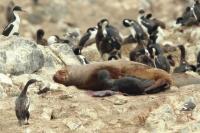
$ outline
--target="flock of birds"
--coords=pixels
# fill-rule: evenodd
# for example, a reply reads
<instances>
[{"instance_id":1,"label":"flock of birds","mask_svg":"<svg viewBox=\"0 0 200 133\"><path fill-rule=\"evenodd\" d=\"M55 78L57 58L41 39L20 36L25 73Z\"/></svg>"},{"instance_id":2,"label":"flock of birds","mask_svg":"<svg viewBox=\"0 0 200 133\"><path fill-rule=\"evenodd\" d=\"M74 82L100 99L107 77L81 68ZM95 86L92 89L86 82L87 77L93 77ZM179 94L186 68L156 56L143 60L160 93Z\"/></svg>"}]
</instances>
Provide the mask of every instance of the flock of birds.
<instances>
[{"instance_id":1,"label":"flock of birds","mask_svg":"<svg viewBox=\"0 0 200 133\"><path fill-rule=\"evenodd\" d=\"M122 58L121 51L121 47L126 44L133 43L137 43L137 47L130 52L129 57L130 61L140 62L141 63L170 72L170 67L176 65L172 55L165 56L163 52L174 50L174 47L167 45L163 46L159 44L160 36L162 33L162 29L166 28L165 24L161 21L153 17L151 13L146 14L144 10L140 10L137 20L131 19L124 19L122 22L123 26L130 31L130 35L124 38L117 28L111 25L108 19L103 19L98 22L96 27L92 27L87 30L80 39L78 44L73 46L72 49L74 53L81 61L83 65L91 63L82 55L82 49L96 42L97 49L101 56L102 60L116 60ZM26 94L29 85L30 85L39 81L32 79L26 83L24 88L18 98L16 99L15 106L16 115L19 121L20 126L27 120L27 124L30 115L28 110L30 103L28 96ZM11 3L7 10L7 17L8 25L3 29L2 35L6 36L19 35L20 18L18 12L25 12L21 7ZM185 26L198 25L200 22L200 4L198 0L195 0L193 5L191 7L187 7L182 16L176 19L176 23ZM197 64L195 65L189 64L186 60L186 51L184 45L177 45L181 52L180 58L180 62L179 66L174 69L174 73L182 73L188 71L200 72L200 53L198 54L197 59ZM69 43L71 40L61 38L57 35L51 36L47 39L43 38L45 33L43 29L39 29L36 34L36 42L41 45L48 46L54 43ZM102 71L102 75L98 75L105 78L109 78L109 73L106 71ZM112 86L112 90L120 89L116 81L116 85ZM107 83L113 85L113 81L105 80L109 82ZM37 3L39 1L35 0L33 1Z\"/></svg>"}]
</instances>

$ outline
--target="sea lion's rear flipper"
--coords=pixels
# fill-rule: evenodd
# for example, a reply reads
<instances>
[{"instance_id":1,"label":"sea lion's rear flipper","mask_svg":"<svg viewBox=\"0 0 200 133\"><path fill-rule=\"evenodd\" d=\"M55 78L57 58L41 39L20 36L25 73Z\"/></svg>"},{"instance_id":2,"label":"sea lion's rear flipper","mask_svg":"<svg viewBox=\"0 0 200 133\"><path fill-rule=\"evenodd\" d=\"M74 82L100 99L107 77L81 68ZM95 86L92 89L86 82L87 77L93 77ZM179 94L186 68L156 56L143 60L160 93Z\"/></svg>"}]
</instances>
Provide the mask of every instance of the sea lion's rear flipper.
<instances>
[{"instance_id":1,"label":"sea lion's rear flipper","mask_svg":"<svg viewBox=\"0 0 200 133\"><path fill-rule=\"evenodd\" d=\"M144 92L148 94L153 93L157 93L163 91L164 91L170 88L170 86L165 80L161 79L158 80L153 83L155 84L153 84L144 90Z\"/></svg>"},{"instance_id":2,"label":"sea lion's rear flipper","mask_svg":"<svg viewBox=\"0 0 200 133\"><path fill-rule=\"evenodd\" d=\"M102 91L96 91L89 93L94 97L102 97L111 96L117 93L111 90L104 90Z\"/></svg>"}]
</instances>

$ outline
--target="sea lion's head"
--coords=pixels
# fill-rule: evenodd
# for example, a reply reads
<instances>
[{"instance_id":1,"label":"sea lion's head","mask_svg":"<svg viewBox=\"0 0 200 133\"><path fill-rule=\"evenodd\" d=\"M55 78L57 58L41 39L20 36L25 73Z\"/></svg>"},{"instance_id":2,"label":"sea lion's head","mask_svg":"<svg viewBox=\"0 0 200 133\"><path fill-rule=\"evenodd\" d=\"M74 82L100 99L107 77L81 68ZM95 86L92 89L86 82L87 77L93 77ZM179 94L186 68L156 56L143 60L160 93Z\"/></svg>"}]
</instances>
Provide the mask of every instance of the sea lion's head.
<instances>
[{"instance_id":1,"label":"sea lion's head","mask_svg":"<svg viewBox=\"0 0 200 133\"><path fill-rule=\"evenodd\" d=\"M55 82L62 84L67 85L69 78L69 74L66 68L59 70L54 74L53 79Z\"/></svg>"}]
</instances>

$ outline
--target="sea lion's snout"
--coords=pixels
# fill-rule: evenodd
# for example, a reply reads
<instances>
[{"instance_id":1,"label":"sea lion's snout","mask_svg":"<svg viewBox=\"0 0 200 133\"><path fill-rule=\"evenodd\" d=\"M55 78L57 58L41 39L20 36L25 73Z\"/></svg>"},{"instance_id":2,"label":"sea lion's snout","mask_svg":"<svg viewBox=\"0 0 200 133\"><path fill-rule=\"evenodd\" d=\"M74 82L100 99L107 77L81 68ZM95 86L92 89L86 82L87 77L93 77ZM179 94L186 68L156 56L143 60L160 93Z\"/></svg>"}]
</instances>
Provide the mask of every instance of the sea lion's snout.
<instances>
[{"instance_id":1,"label":"sea lion's snout","mask_svg":"<svg viewBox=\"0 0 200 133\"><path fill-rule=\"evenodd\" d=\"M67 71L63 69L64 70L60 70L55 73L53 77L53 80L58 83L64 84L66 82L68 75Z\"/></svg>"}]
</instances>

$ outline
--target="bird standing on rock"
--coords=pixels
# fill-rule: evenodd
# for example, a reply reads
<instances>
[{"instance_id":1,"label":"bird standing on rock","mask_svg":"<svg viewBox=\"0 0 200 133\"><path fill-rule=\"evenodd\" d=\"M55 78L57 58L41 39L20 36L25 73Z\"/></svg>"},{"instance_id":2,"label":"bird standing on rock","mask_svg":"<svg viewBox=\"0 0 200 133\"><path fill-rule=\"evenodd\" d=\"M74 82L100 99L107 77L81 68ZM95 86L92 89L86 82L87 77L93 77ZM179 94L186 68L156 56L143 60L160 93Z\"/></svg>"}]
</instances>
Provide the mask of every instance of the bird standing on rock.
<instances>
[{"instance_id":1,"label":"bird standing on rock","mask_svg":"<svg viewBox=\"0 0 200 133\"><path fill-rule=\"evenodd\" d=\"M97 27L91 27L87 29L86 33L84 33L84 34L81 38L79 42L78 47L81 49L84 47L91 45L93 43L95 43L95 39L97 32Z\"/></svg>"},{"instance_id":2,"label":"bird standing on rock","mask_svg":"<svg viewBox=\"0 0 200 133\"><path fill-rule=\"evenodd\" d=\"M160 46L160 44L156 43L157 36L155 35L151 35L149 41L148 46L148 50L150 54L150 56L152 59L154 63L154 67L165 70L165 71L170 72L170 64L168 60L164 55L163 50Z\"/></svg>"},{"instance_id":3,"label":"bird standing on rock","mask_svg":"<svg viewBox=\"0 0 200 133\"><path fill-rule=\"evenodd\" d=\"M37 44L42 44L40 45L47 46L48 45L47 40L43 38L45 33L43 29L39 29L38 31L37 29L36 38L37 36L36 41L37 39Z\"/></svg>"},{"instance_id":4,"label":"bird standing on rock","mask_svg":"<svg viewBox=\"0 0 200 133\"><path fill-rule=\"evenodd\" d=\"M13 16L14 14L14 19L5 27L2 33L2 35L7 36L15 35L19 35L19 28L20 22L20 18L18 14L18 12L23 11L21 7L19 6L15 6L12 11Z\"/></svg>"},{"instance_id":5,"label":"bird standing on rock","mask_svg":"<svg viewBox=\"0 0 200 133\"><path fill-rule=\"evenodd\" d=\"M148 36L147 35L144 31L140 24L136 21L134 20L128 19L124 19L123 21L123 25L129 29L133 38L135 38L138 43L136 50L137 49L143 48L144 49L146 54L149 54L147 48L146 50Z\"/></svg>"},{"instance_id":6,"label":"bird standing on rock","mask_svg":"<svg viewBox=\"0 0 200 133\"><path fill-rule=\"evenodd\" d=\"M15 108L16 116L18 120L20 127L23 124L29 124L28 122L30 115L29 110L28 110L30 105L30 101L28 96L27 95L27 90L29 86L30 85L38 81L34 79L30 79L32 80L29 80L26 84L24 88L18 97L15 102ZM27 121L27 123L23 123L25 122L26 119Z\"/></svg>"},{"instance_id":7,"label":"bird standing on rock","mask_svg":"<svg viewBox=\"0 0 200 133\"><path fill-rule=\"evenodd\" d=\"M51 36L47 39L48 45L51 45L55 43L69 43L70 41L66 39L62 39L57 35L53 35Z\"/></svg>"},{"instance_id":8,"label":"bird standing on rock","mask_svg":"<svg viewBox=\"0 0 200 133\"><path fill-rule=\"evenodd\" d=\"M76 55L78 59L81 63L81 64L86 65L84 64L89 64L89 61L85 58L86 57L82 55L81 50L77 48L78 49L73 49L74 54Z\"/></svg>"},{"instance_id":9,"label":"bird standing on rock","mask_svg":"<svg viewBox=\"0 0 200 133\"><path fill-rule=\"evenodd\" d=\"M108 60L117 59L121 58L121 46L123 42L122 36L121 38L119 31L118 32L117 28L116 28L111 25L107 19L102 19L102 20L98 22L98 30L96 36L96 42L97 48L100 53L103 60Z\"/></svg>"}]
</instances>

